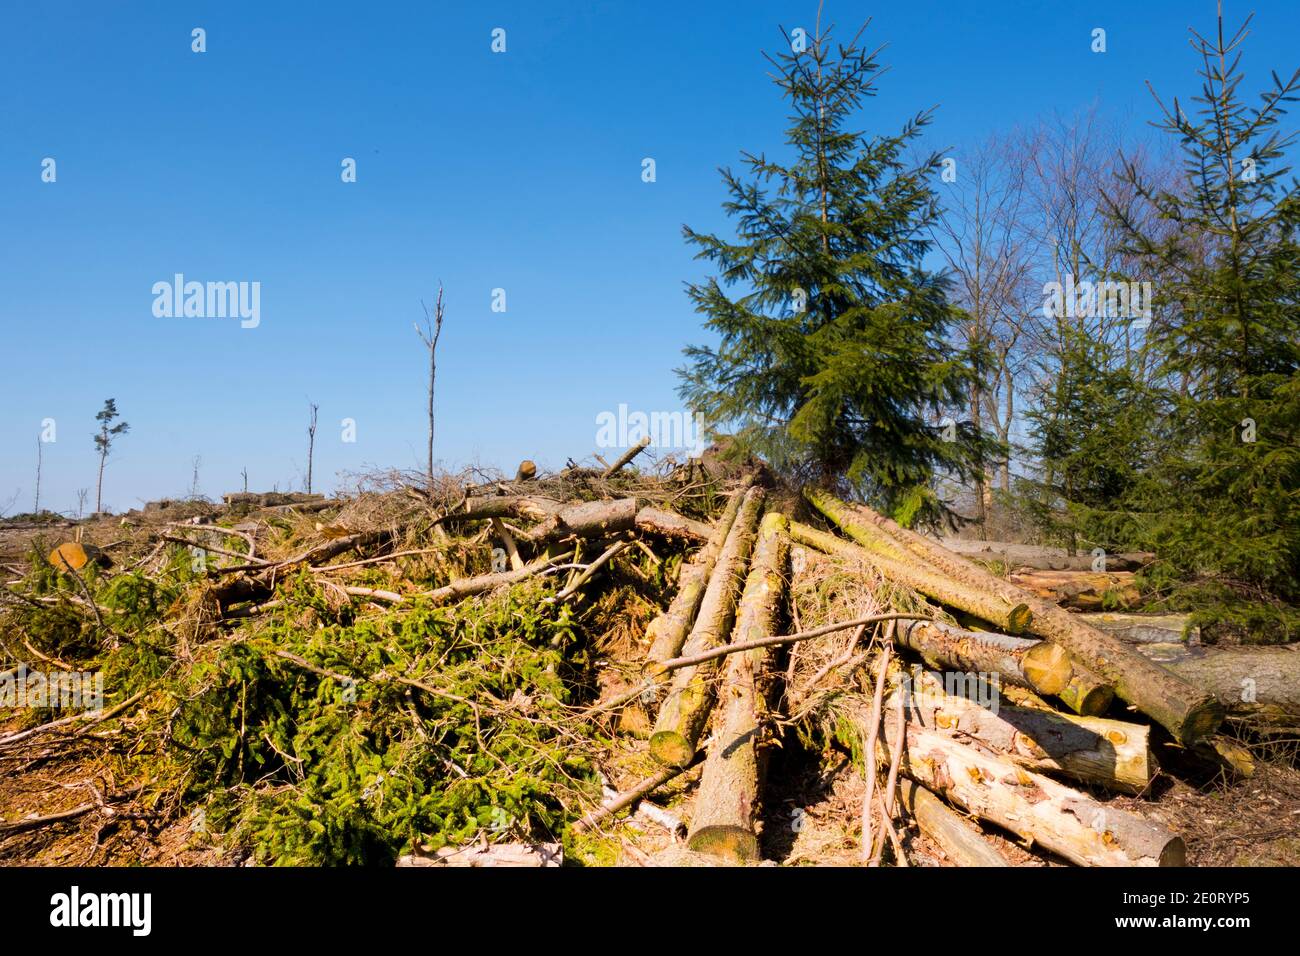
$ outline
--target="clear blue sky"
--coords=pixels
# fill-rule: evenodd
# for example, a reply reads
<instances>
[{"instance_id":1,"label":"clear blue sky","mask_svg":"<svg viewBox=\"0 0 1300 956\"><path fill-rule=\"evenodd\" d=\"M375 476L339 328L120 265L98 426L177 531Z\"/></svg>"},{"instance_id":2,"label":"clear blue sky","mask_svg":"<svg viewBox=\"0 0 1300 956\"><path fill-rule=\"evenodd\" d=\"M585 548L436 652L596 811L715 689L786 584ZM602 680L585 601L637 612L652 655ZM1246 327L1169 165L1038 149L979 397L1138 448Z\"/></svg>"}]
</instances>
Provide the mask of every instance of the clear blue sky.
<instances>
[{"instance_id":1,"label":"clear blue sky","mask_svg":"<svg viewBox=\"0 0 1300 956\"><path fill-rule=\"evenodd\" d=\"M211 496L237 488L245 465L254 489L299 487L305 469L307 402L320 404L316 486L330 489L340 472L380 466L419 467L423 458L425 358L412 326L442 278L448 311L439 354L437 455L448 468L475 463L511 468L525 455L552 467L595 450L596 414L613 409L673 410L682 345L703 339L682 283L703 275L679 229L723 227L717 166L736 163L740 149L779 149L786 114L760 52L782 43L777 26L813 28L816 2L336 3L6 3L0 18L0 506L21 489L10 511L29 510L40 421L55 418L58 442L45 446L43 505L72 510L76 489L95 485L94 412L112 395L131 427L108 463L104 503L117 511L188 489L193 456L202 456L201 490ZM863 116L865 127L890 132L910 113L937 104L930 144L960 148L1000 129L1094 102L1136 131L1155 114L1143 81L1185 97L1196 89L1186 27L1213 28L1213 1L864 3L828 0L827 14L844 33L871 15L870 41L888 43L889 74ZM155 318L151 286L180 272L189 279L261 282L261 326L250 330L227 318ZM1300 6L1292 0L1229 1L1230 23L1256 9L1255 33L1246 50L1247 90L1299 64ZM1092 28L1107 29L1108 53L1090 53ZM358 183L340 182L342 158L357 159ZM207 30L207 53L191 52L192 28ZM357 442L342 443L339 421L356 419ZM43 158L57 160L57 183L41 182ZM491 312L491 289L505 288L507 312ZM642 158L656 159L657 182L641 182ZM491 30L505 28L507 52L491 52Z\"/></svg>"}]
</instances>

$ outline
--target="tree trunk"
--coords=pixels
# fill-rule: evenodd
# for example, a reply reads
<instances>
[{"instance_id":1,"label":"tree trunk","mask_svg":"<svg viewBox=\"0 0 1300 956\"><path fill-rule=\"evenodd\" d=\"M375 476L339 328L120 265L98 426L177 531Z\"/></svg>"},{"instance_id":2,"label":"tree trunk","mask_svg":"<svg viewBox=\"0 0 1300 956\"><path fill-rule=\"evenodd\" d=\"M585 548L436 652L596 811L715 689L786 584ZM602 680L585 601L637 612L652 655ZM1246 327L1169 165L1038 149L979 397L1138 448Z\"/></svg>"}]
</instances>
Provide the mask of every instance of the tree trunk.
<instances>
[{"instance_id":1,"label":"tree trunk","mask_svg":"<svg viewBox=\"0 0 1300 956\"><path fill-rule=\"evenodd\" d=\"M714 649L725 643L733 624L738 596L754 541L759 512L765 499L762 489L755 487L747 492L705 591L697 618L683 647L684 653L688 655ZM664 766L682 766L693 758L713 700L713 680L720 666L718 658L704 663L675 670L650 740L650 751L655 760Z\"/></svg>"},{"instance_id":2,"label":"tree trunk","mask_svg":"<svg viewBox=\"0 0 1300 956\"><path fill-rule=\"evenodd\" d=\"M1033 570L1013 572L1007 578L1010 582L1062 607L1086 611L1100 611L1108 606L1129 609L1140 605L1141 596L1135 583L1133 572L1108 572Z\"/></svg>"},{"instance_id":3,"label":"tree trunk","mask_svg":"<svg viewBox=\"0 0 1300 956\"><path fill-rule=\"evenodd\" d=\"M646 637L652 642L647 654L647 664L660 663L678 655L693 624L711 574L722 550L748 488L747 484L732 494L709 539L680 572L677 592L667 610L652 621L646 631Z\"/></svg>"},{"instance_id":4,"label":"tree trunk","mask_svg":"<svg viewBox=\"0 0 1300 956\"><path fill-rule=\"evenodd\" d=\"M920 829L957 865L963 867L1007 867L1008 863L967 820L950 808L932 793L910 780L900 780L898 786L901 804L916 821Z\"/></svg>"},{"instance_id":5,"label":"tree trunk","mask_svg":"<svg viewBox=\"0 0 1300 956\"><path fill-rule=\"evenodd\" d=\"M646 505L636 513L635 522L636 530L681 543L697 544L708 540L713 529L709 524Z\"/></svg>"},{"instance_id":6,"label":"tree trunk","mask_svg":"<svg viewBox=\"0 0 1300 956\"><path fill-rule=\"evenodd\" d=\"M1018 767L1008 759L977 750L943 731L931 730L908 724L901 773L971 813L1008 830L1076 864L1087 866L1180 866L1185 864L1185 844L1176 834L1132 812L1102 804L1043 775ZM892 744L896 731L891 720L884 721L887 736Z\"/></svg>"},{"instance_id":7,"label":"tree trunk","mask_svg":"<svg viewBox=\"0 0 1300 956\"><path fill-rule=\"evenodd\" d=\"M945 537L936 543L948 550L974 561L985 563L998 561L1007 571L1027 568L1041 570L1067 570L1092 571L1095 558L1090 555L1068 555L1065 549L1008 542L969 540L951 537ZM1105 571L1138 571L1154 559L1154 554L1145 551L1105 555Z\"/></svg>"},{"instance_id":8,"label":"tree trunk","mask_svg":"<svg viewBox=\"0 0 1300 956\"><path fill-rule=\"evenodd\" d=\"M1059 774L1120 792L1137 793L1146 790L1159 769L1149 747L1149 726L1093 717L1084 717L1011 705L995 700L996 706L988 707L965 697L947 692L940 677L917 668L912 671L908 694L896 692L891 699L891 707L907 706L906 719L925 727L956 732L972 738L1020 766L1040 772Z\"/></svg>"},{"instance_id":9,"label":"tree trunk","mask_svg":"<svg viewBox=\"0 0 1300 956\"><path fill-rule=\"evenodd\" d=\"M921 655L928 665L936 669L955 669L969 672L999 675L1001 681L1025 687L1041 694L1057 695L1069 684L1073 669L1067 652L1052 643L989 632L967 630L935 621L899 621L895 636L899 644Z\"/></svg>"},{"instance_id":10,"label":"tree trunk","mask_svg":"<svg viewBox=\"0 0 1300 956\"><path fill-rule=\"evenodd\" d=\"M1219 647L1199 645L1147 643L1135 646L1139 652L1198 688L1213 694L1222 704L1233 721L1259 728L1300 730L1300 645L1265 647L1250 646Z\"/></svg>"},{"instance_id":11,"label":"tree trunk","mask_svg":"<svg viewBox=\"0 0 1300 956\"><path fill-rule=\"evenodd\" d=\"M1084 615L1082 619L1091 626L1116 636L1130 643L1200 643L1200 627L1188 627L1190 615L1182 614L1149 615L1105 612Z\"/></svg>"},{"instance_id":12,"label":"tree trunk","mask_svg":"<svg viewBox=\"0 0 1300 956\"><path fill-rule=\"evenodd\" d=\"M1028 625L1030 616L1026 604L1008 602L999 596L966 585L934 571L909 558L901 560L893 556L864 548L830 534L794 521L791 526L791 537L799 543L829 553L849 557L872 564L886 577L944 604L958 608L1013 634L1018 633Z\"/></svg>"},{"instance_id":13,"label":"tree trunk","mask_svg":"<svg viewBox=\"0 0 1300 956\"><path fill-rule=\"evenodd\" d=\"M863 540L874 540L878 547L904 549L971 587L985 589L1007 601L1025 600L1032 613L1032 631L1064 647L1075 659L1111 686L1117 695L1158 722L1185 746L1213 733L1225 717L1223 706L1212 696L1157 666L1111 635L1098 631L1067 611L1031 595L865 507L859 507L860 519L846 518ZM848 506L832 499L834 511L848 512Z\"/></svg>"},{"instance_id":14,"label":"tree trunk","mask_svg":"<svg viewBox=\"0 0 1300 956\"><path fill-rule=\"evenodd\" d=\"M688 842L688 848L739 863L755 860L759 855L756 825L761 772L758 744L764 703L763 673L770 651L764 648L730 654L720 692L720 709L714 723L714 733L696 797ZM785 592L788 518L774 511L763 519L732 636L732 643L774 637Z\"/></svg>"},{"instance_id":15,"label":"tree trunk","mask_svg":"<svg viewBox=\"0 0 1300 956\"><path fill-rule=\"evenodd\" d=\"M566 508L548 517L527 533L524 539L536 545L554 542L571 536L584 537L602 536L631 529L635 525L639 503L634 497L616 500L585 502Z\"/></svg>"}]
</instances>

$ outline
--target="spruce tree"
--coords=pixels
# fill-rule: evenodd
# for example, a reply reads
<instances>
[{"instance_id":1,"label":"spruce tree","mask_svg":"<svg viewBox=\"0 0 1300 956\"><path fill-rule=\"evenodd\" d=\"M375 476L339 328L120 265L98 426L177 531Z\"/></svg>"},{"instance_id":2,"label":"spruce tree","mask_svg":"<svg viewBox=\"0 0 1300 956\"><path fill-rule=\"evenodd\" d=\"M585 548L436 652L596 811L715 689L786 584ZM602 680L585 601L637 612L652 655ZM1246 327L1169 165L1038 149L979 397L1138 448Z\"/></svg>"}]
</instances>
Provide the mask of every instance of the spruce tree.
<instances>
[{"instance_id":1,"label":"spruce tree","mask_svg":"<svg viewBox=\"0 0 1300 956\"><path fill-rule=\"evenodd\" d=\"M775 80L790 108L784 161L743 152L748 176L721 169L728 196L723 208L735 221L734 239L683 229L686 238L718 271L705 282L687 285L689 295L718 344L688 347L679 390L688 404L715 428L730 427L737 450L759 454L793 477L861 496L904 521L934 521L948 510L934 490L938 477L970 480L997 446L969 423L944 418L963 407L976 357L953 346L953 329L961 314L948 302L946 277L924 266L938 209L931 184L942 165L937 153L910 163L905 156L930 119L929 112L920 113L894 135L868 135L851 125L864 100L876 94L877 57L860 46L862 31L847 45L836 44L820 26L813 37L787 35L788 51L771 58Z\"/></svg>"},{"instance_id":2,"label":"spruce tree","mask_svg":"<svg viewBox=\"0 0 1300 956\"><path fill-rule=\"evenodd\" d=\"M1300 297L1300 189L1283 157L1295 139L1278 128L1300 84L1300 70L1285 82L1274 73L1271 86L1252 107L1241 96L1240 48L1250 20L1226 41L1221 13L1214 38L1192 35L1201 60L1202 90L1190 114L1175 100L1159 126L1177 139L1184 159L1183 183L1174 189L1152 189L1131 165L1124 177L1176 229L1154 237L1114 204L1111 211L1123 234L1124 251L1148 261L1166 317L1151 326L1149 342L1156 357L1167 417L1152 435L1151 463L1129 501L1135 519L1131 542L1158 551L1167 570L1193 581L1207 619L1234 620L1244 638L1281 637L1295 627L1295 616L1273 603L1270 614L1230 611L1245 596L1300 601Z\"/></svg>"}]
</instances>

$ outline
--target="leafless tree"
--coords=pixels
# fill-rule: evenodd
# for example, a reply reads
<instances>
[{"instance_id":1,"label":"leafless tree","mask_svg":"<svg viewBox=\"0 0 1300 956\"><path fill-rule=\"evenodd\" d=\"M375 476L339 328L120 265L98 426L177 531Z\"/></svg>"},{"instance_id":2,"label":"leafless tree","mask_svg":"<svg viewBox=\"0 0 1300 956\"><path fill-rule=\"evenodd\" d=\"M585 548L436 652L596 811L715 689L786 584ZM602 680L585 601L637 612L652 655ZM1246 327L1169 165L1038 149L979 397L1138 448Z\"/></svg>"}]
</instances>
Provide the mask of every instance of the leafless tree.
<instances>
[{"instance_id":1,"label":"leafless tree","mask_svg":"<svg viewBox=\"0 0 1300 956\"><path fill-rule=\"evenodd\" d=\"M436 369L436 350L442 327L444 314L443 297L443 287L440 282L433 312L421 301L425 319L425 329L416 323L415 328L429 353L427 470L426 474L427 488L431 501L434 493L434 460L433 455L435 419L434 404Z\"/></svg>"},{"instance_id":2,"label":"leafless tree","mask_svg":"<svg viewBox=\"0 0 1300 956\"><path fill-rule=\"evenodd\" d=\"M317 429L318 405L314 403L309 403L310 415L309 426L307 431L309 438L309 449L305 488L309 495L312 491L313 463L314 453L314 440Z\"/></svg>"}]
</instances>

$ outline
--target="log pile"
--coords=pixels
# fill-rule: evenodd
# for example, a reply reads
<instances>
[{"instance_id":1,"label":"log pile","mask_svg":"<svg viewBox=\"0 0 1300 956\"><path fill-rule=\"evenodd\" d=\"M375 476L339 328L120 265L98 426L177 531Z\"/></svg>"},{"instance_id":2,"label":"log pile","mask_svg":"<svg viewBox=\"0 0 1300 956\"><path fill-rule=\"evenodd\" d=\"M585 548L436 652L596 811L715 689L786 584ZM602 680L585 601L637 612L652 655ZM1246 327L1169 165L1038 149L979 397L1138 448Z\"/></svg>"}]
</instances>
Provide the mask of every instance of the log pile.
<instances>
[{"instance_id":1,"label":"log pile","mask_svg":"<svg viewBox=\"0 0 1300 956\"><path fill-rule=\"evenodd\" d=\"M1158 773L1156 739L1239 763L1216 732L1222 720L1295 727L1300 670L1295 649L1220 650L1201 647L1171 618L1075 614L1133 603L1131 572L1150 556L1123 556L1097 571L1067 562L1000 575L869 510L807 487L801 500L759 469L710 477L694 507L679 507L696 482L692 465L650 482L629 468L645 443L600 468L572 467L549 477L525 461L512 479L457 484L438 496L421 483L393 491L381 520L344 503L304 496L230 495L230 509L285 508L315 529L291 549L269 550L265 524L175 526L150 532L158 549L173 545L213 557L201 575L201 612L193 634L229 633L273 612L295 588L314 587L354 615L466 608L498 591L544 582L537 604L550 610L588 606L614 573L646 579L649 567L671 588L638 624L623 680L585 687L546 721L630 746L643 758L640 774L609 774L598 790L563 823L575 837L609 833L634 817L658 822L681 861L750 864L764 858L772 788L769 755L792 725L832 714L852 735L846 747L863 776L862 860L905 864L911 826L960 866L1005 866L1004 837L1056 861L1088 866L1178 866L1186 860L1182 839L1145 811ZM437 673L345 672L281 648L277 658L323 682L387 684L469 708L478 734L484 720L532 718L530 695L462 697L436 685ZM400 866L553 866L561 859L555 830L402 854ZM837 569L840 591L853 595L861 612L803 627L792 587L806 572L809 554ZM794 680L799 653L852 636L801 685ZM374 580L353 575L411 557L427 563L422 575ZM111 626L83 581L68 598ZM648 802L670 787L691 796L670 812ZM478 553L476 573L456 573L455 548ZM0 752L21 739L0 734ZM643 713L636 738L631 711ZM454 763L449 774L472 775Z\"/></svg>"}]
</instances>

